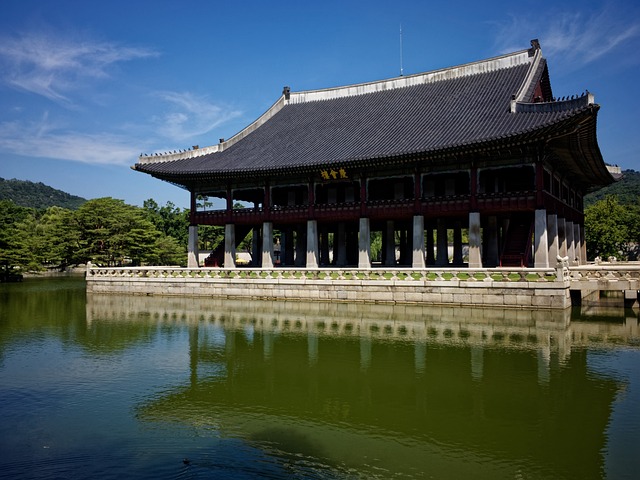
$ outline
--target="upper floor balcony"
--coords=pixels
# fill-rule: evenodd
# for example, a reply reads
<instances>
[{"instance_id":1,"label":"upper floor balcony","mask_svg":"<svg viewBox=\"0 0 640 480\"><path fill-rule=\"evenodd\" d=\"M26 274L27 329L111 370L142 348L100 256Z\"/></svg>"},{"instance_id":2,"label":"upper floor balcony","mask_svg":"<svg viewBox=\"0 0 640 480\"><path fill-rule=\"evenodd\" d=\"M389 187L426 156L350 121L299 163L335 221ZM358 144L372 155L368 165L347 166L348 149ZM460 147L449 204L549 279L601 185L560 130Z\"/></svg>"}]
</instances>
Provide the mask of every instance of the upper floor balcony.
<instances>
[{"instance_id":1,"label":"upper floor balcony","mask_svg":"<svg viewBox=\"0 0 640 480\"><path fill-rule=\"evenodd\" d=\"M409 220L415 215L422 215L427 218L456 217L466 216L470 211L476 211L486 215L502 214L512 212L534 211L537 207L536 191L477 193L474 202L471 195L454 195L424 198L417 201L413 199L385 200L373 200L362 202L320 203L311 205L301 204L284 206L276 205L266 209L262 207L199 211L192 215L192 221L198 224L221 225L229 223L241 225L256 225L267 221L281 224L306 222L311 219L323 222L338 221L356 221L362 217L378 220ZM567 205L549 193L543 192L544 207L550 212L555 212L566 218L581 218L583 213Z\"/></svg>"}]
</instances>

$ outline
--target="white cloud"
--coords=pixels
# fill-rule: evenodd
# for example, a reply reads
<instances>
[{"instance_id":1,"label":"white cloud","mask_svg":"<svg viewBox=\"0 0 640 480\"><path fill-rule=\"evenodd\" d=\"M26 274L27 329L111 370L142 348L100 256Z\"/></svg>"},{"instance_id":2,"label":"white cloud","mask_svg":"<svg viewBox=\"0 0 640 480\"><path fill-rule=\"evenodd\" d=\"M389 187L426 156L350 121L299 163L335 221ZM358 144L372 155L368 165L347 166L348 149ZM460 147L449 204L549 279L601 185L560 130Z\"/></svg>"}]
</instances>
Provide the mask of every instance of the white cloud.
<instances>
[{"instance_id":1,"label":"white cloud","mask_svg":"<svg viewBox=\"0 0 640 480\"><path fill-rule=\"evenodd\" d=\"M629 8L607 8L597 11L570 11L561 11L547 12L537 20L533 17L511 17L510 22L500 26L496 40L499 50L505 52L516 50L532 38L539 38L545 56L562 59L561 68L568 70L577 69L600 59L619 52L623 46L640 39L640 18L636 15L629 15Z\"/></svg>"},{"instance_id":2,"label":"white cloud","mask_svg":"<svg viewBox=\"0 0 640 480\"><path fill-rule=\"evenodd\" d=\"M168 105L167 113L151 120L155 127L142 125L130 126L120 133L82 131L77 128L71 128L50 119L47 112L36 121L19 120L0 122L0 150L18 155L65 160L91 164L132 165L142 151L154 151L154 146L189 139L209 132L216 127L241 115L238 110L229 109L213 104L205 98L199 98L189 93L161 92L156 95ZM151 127L154 133L148 132Z\"/></svg>"},{"instance_id":3,"label":"white cloud","mask_svg":"<svg viewBox=\"0 0 640 480\"><path fill-rule=\"evenodd\" d=\"M6 152L29 157L51 158L93 164L128 165L135 163L140 150L132 144L132 140L124 136L107 133L83 133L56 128L49 120L47 113L37 122L28 123L22 122L8 122L0 123L0 150Z\"/></svg>"},{"instance_id":4,"label":"white cloud","mask_svg":"<svg viewBox=\"0 0 640 480\"><path fill-rule=\"evenodd\" d=\"M186 91L182 93L165 91L154 94L169 105L168 112L160 116L156 116L153 120L158 126L158 132L164 137L176 141L181 141L207 133L228 121L241 116L241 111L211 103L206 97L199 97Z\"/></svg>"},{"instance_id":5,"label":"white cloud","mask_svg":"<svg viewBox=\"0 0 640 480\"><path fill-rule=\"evenodd\" d=\"M100 78L108 76L109 68L117 63L146 57L157 56L157 52L149 49L124 46L113 43L88 40L76 40L46 32L31 32L18 37L0 37L0 73L3 82L14 88L23 90L37 94L59 103L71 103L67 94L88 78Z\"/></svg>"}]
</instances>

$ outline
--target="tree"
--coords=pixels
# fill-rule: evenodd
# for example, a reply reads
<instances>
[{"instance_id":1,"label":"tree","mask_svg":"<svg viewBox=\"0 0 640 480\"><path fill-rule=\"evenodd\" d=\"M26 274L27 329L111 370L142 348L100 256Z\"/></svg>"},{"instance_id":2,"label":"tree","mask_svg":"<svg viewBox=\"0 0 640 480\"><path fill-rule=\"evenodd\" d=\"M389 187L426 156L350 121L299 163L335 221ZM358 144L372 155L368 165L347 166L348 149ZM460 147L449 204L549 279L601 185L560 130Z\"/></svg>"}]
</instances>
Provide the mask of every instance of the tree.
<instances>
[{"instance_id":1,"label":"tree","mask_svg":"<svg viewBox=\"0 0 640 480\"><path fill-rule=\"evenodd\" d=\"M598 257L605 259L611 256L620 258L628 252L630 241L629 223L631 219L625 208L618 203L617 197L609 195L602 200L596 202L585 210L585 239L587 247L587 257L591 259Z\"/></svg>"},{"instance_id":2,"label":"tree","mask_svg":"<svg viewBox=\"0 0 640 480\"><path fill-rule=\"evenodd\" d=\"M127 264L139 265L153 259L157 255L153 248L160 234L153 224L147 217L142 209L125 204L122 200L106 197L89 201L79 208L75 215L76 225L79 231L79 255L83 260L111 266Z\"/></svg>"},{"instance_id":3,"label":"tree","mask_svg":"<svg viewBox=\"0 0 640 480\"><path fill-rule=\"evenodd\" d=\"M147 214L147 218L153 223L157 230L166 236L170 236L177 240L180 245L183 245L186 253L188 241L189 213L188 209L181 210L171 202L167 202L165 206L161 207L152 199L148 199L143 204L143 208Z\"/></svg>"},{"instance_id":4,"label":"tree","mask_svg":"<svg viewBox=\"0 0 640 480\"><path fill-rule=\"evenodd\" d=\"M47 209L39 219L38 231L43 243L41 247L41 256L39 260L42 264L56 266L63 270L68 266L76 263L76 254L79 243L79 233L74 224L74 211L67 209L54 206Z\"/></svg>"},{"instance_id":5,"label":"tree","mask_svg":"<svg viewBox=\"0 0 640 480\"><path fill-rule=\"evenodd\" d=\"M18 267L25 269L32 263L27 242L28 237L25 233L26 227L31 221L34 214L34 210L29 208L17 206L12 201L6 200L0 200L0 264L4 269Z\"/></svg>"},{"instance_id":6,"label":"tree","mask_svg":"<svg viewBox=\"0 0 640 480\"><path fill-rule=\"evenodd\" d=\"M172 265L185 266L187 257L185 250L173 236L159 236L153 246L152 252L148 257L148 263L156 265Z\"/></svg>"}]
</instances>

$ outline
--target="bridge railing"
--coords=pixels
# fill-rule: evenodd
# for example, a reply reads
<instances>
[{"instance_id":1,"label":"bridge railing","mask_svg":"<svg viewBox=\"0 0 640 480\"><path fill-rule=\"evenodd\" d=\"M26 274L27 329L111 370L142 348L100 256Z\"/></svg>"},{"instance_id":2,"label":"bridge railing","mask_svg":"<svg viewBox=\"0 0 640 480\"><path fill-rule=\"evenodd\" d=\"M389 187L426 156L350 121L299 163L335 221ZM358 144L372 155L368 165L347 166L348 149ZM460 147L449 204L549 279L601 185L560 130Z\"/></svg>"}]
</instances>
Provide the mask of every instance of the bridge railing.
<instances>
[{"instance_id":1,"label":"bridge railing","mask_svg":"<svg viewBox=\"0 0 640 480\"><path fill-rule=\"evenodd\" d=\"M572 288L606 290L640 290L640 264L636 263L608 263L606 264L601 264L574 266L570 267L570 275L572 284Z\"/></svg>"}]
</instances>

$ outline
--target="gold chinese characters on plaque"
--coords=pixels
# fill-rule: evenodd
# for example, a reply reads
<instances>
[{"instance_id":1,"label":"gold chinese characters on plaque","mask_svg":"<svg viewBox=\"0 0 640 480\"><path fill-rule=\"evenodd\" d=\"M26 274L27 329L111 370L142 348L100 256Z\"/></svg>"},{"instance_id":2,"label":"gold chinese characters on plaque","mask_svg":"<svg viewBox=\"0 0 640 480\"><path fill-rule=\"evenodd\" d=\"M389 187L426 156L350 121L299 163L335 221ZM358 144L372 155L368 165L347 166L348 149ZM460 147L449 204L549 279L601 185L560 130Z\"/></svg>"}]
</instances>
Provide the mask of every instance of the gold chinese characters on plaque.
<instances>
[{"instance_id":1,"label":"gold chinese characters on plaque","mask_svg":"<svg viewBox=\"0 0 640 480\"><path fill-rule=\"evenodd\" d=\"M324 169L320 171L320 175L323 180L327 181L331 180L348 179L348 174L344 168L339 168L337 169L332 168L328 169Z\"/></svg>"}]
</instances>

